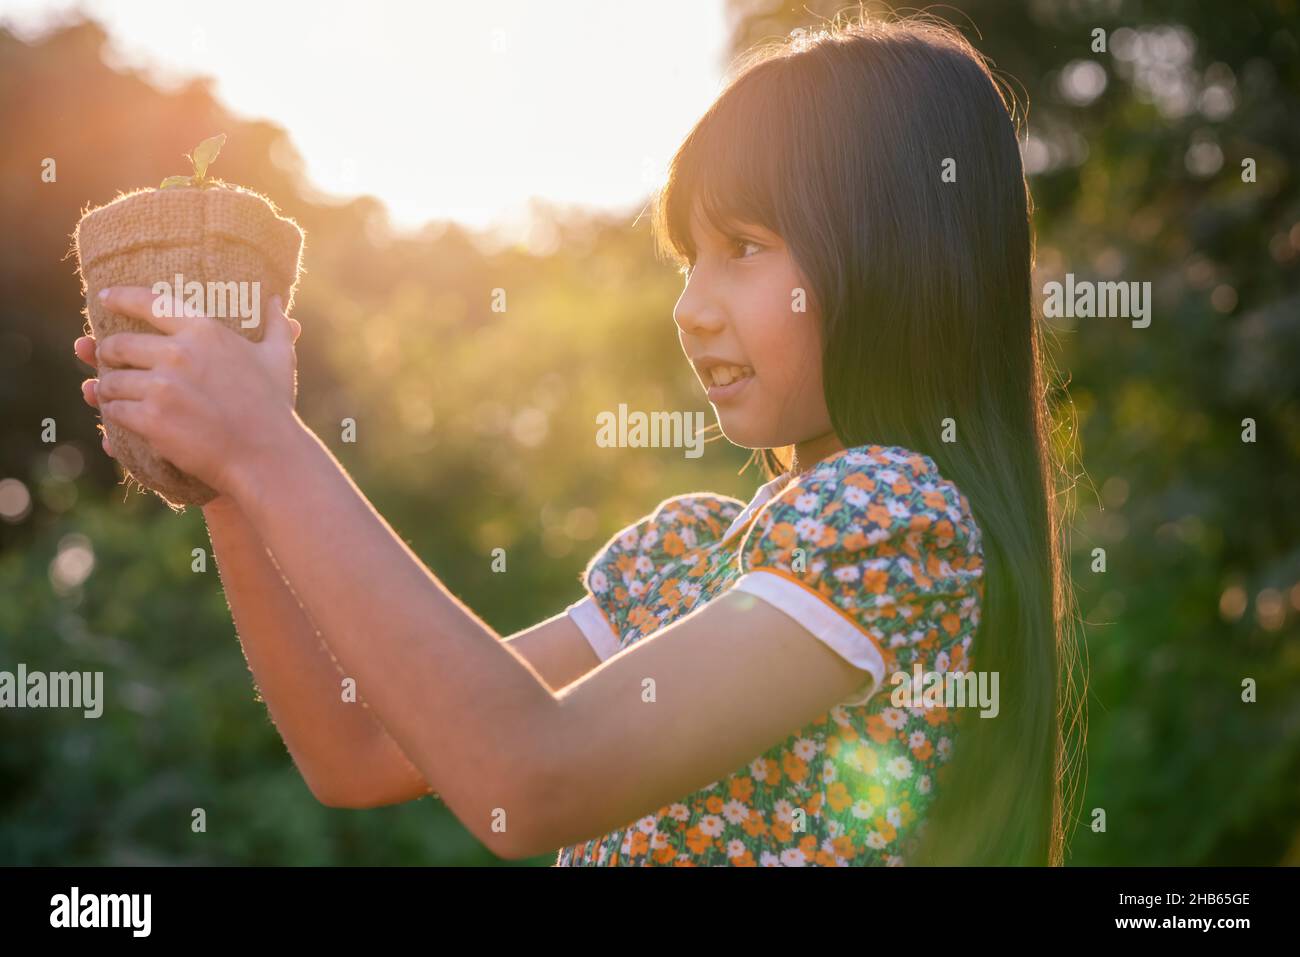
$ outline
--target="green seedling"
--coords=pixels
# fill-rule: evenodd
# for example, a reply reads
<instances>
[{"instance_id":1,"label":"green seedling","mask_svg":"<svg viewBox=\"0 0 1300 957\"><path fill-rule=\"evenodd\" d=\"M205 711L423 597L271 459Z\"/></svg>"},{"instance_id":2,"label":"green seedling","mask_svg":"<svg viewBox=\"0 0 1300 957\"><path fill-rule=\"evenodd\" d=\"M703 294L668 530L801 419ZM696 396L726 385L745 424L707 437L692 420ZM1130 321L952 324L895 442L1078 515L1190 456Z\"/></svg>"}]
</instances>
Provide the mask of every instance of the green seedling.
<instances>
[{"instance_id":1,"label":"green seedling","mask_svg":"<svg viewBox=\"0 0 1300 957\"><path fill-rule=\"evenodd\" d=\"M226 135L222 133L202 141L194 150L192 154L183 154L192 164L193 174L189 176L171 176L164 179L159 188L162 189L188 187L197 188L209 188L224 185L221 180L207 177L207 170L217 157L226 139Z\"/></svg>"}]
</instances>

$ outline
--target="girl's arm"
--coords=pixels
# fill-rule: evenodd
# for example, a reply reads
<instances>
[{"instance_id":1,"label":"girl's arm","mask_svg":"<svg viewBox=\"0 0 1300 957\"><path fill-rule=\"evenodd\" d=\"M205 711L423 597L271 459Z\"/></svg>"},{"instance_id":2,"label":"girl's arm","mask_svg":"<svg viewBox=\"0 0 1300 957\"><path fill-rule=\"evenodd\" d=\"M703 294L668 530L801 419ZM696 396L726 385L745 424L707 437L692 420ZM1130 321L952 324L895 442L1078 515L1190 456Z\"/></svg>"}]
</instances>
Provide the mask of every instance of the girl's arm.
<instances>
[{"instance_id":1,"label":"girl's arm","mask_svg":"<svg viewBox=\"0 0 1300 957\"><path fill-rule=\"evenodd\" d=\"M344 698L341 670L255 532L233 502L222 495L203 509L224 591L244 654L276 727L313 795L325 805L344 807L368 806L381 795L402 794L411 800L432 790L376 719L360 694L352 702Z\"/></svg>"},{"instance_id":2,"label":"girl's arm","mask_svg":"<svg viewBox=\"0 0 1300 957\"><path fill-rule=\"evenodd\" d=\"M530 665L443 587L374 509L319 439L294 414L281 431L268 423L262 453L235 473L233 494L267 545L340 662L393 737L465 826L498 856L521 860L608 831L717 780L862 687L864 674L777 609L745 594L728 594L616 655L556 695Z\"/></svg>"},{"instance_id":3,"label":"girl's arm","mask_svg":"<svg viewBox=\"0 0 1300 957\"><path fill-rule=\"evenodd\" d=\"M434 791L381 724L359 693L354 703L342 699L342 671L256 533L233 502L221 496L203 509L221 579L244 654L276 727L314 796L326 806L369 809L423 798ZM543 677L557 691L599 665L600 660L568 614L562 614L506 639Z\"/></svg>"},{"instance_id":4,"label":"girl's arm","mask_svg":"<svg viewBox=\"0 0 1300 957\"><path fill-rule=\"evenodd\" d=\"M248 664L278 730L315 798L325 805L343 808L368 808L402 803L421 798L434 791L358 694L355 702L343 701L341 680L344 672L288 586L262 542L234 503L222 496L203 509L226 596ZM564 613L505 639L557 691L599 665L600 660L570 617Z\"/></svg>"},{"instance_id":5,"label":"girl's arm","mask_svg":"<svg viewBox=\"0 0 1300 957\"><path fill-rule=\"evenodd\" d=\"M529 791L545 756L535 745L532 726L557 700L545 681L521 654L451 595L374 510L331 455L291 409L287 418L266 422L260 442L270 453L233 497L275 559L348 677L426 780L471 832L500 856L510 856L516 831L493 829L528 815ZM263 464L289 481L285 484L260 469ZM273 512L288 500L289 512L278 517Z\"/></svg>"},{"instance_id":6,"label":"girl's arm","mask_svg":"<svg viewBox=\"0 0 1300 957\"><path fill-rule=\"evenodd\" d=\"M275 725L314 797L329 806L362 807L418 798L429 792L428 785L363 703L344 703L338 666L255 533L231 498L220 496L203 508L222 584L244 654ZM98 366L94 337L82 336L73 346L78 357L91 368ZM83 382L83 397L90 406L98 409L97 378ZM114 454L105 437L104 452Z\"/></svg>"}]
</instances>

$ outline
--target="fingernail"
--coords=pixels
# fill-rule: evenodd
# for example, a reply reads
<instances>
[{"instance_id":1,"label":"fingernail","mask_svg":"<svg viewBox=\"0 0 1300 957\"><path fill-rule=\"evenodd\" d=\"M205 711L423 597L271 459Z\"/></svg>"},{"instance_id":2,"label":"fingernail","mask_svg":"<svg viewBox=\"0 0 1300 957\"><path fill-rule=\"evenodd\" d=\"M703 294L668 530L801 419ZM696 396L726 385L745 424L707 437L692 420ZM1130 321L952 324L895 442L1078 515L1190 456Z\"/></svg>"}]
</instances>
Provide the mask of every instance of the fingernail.
<instances>
[{"instance_id":1,"label":"fingernail","mask_svg":"<svg viewBox=\"0 0 1300 957\"><path fill-rule=\"evenodd\" d=\"M271 302L276 311L283 312L283 304L282 299L278 294L272 297Z\"/></svg>"},{"instance_id":2,"label":"fingernail","mask_svg":"<svg viewBox=\"0 0 1300 957\"><path fill-rule=\"evenodd\" d=\"M101 301L106 299L110 293L111 287L107 287L100 290L98 294L98 297Z\"/></svg>"}]
</instances>

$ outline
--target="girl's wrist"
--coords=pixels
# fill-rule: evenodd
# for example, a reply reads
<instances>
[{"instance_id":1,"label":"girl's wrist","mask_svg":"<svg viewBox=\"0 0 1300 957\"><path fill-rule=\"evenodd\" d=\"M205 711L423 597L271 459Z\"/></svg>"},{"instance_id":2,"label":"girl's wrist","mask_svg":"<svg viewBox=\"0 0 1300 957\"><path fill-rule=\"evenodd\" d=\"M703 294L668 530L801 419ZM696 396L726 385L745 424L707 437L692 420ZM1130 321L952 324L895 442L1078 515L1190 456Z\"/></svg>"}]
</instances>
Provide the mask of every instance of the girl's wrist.
<instances>
[{"instance_id":1,"label":"girl's wrist","mask_svg":"<svg viewBox=\"0 0 1300 957\"><path fill-rule=\"evenodd\" d=\"M265 428L259 431L258 440L232 469L227 494L220 496L246 515L252 514L252 508L259 499L274 495L280 485L292 486L300 464L305 461L310 451L312 434L291 407L287 415L277 418Z\"/></svg>"},{"instance_id":2,"label":"girl's wrist","mask_svg":"<svg viewBox=\"0 0 1300 957\"><path fill-rule=\"evenodd\" d=\"M210 525L216 523L227 522L240 516L240 508L237 502L230 494L222 493L201 507L206 522Z\"/></svg>"}]
</instances>

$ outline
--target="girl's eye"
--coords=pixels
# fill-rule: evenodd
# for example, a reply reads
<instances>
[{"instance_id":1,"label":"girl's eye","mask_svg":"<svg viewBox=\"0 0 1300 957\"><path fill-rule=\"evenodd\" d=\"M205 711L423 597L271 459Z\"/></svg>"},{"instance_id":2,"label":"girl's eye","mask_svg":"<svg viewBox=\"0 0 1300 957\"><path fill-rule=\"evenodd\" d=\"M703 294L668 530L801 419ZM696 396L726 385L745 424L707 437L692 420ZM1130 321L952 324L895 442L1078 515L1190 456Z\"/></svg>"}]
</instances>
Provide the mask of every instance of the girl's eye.
<instances>
[{"instance_id":1,"label":"girl's eye","mask_svg":"<svg viewBox=\"0 0 1300 957\"><path fill-rule=\"evenodd\" d=\"M760 242L739 237L735 237L731 239L730 249L735 250L739 249L743 250L744 247L751 246L755 247L756 252L761 251L765 248ZM693 271L696 263L694 257L688 257L686 264L680 270L681 274L688 279ZM737 258L749 258L742 255Z\"/></svg>"}]
</instances>

